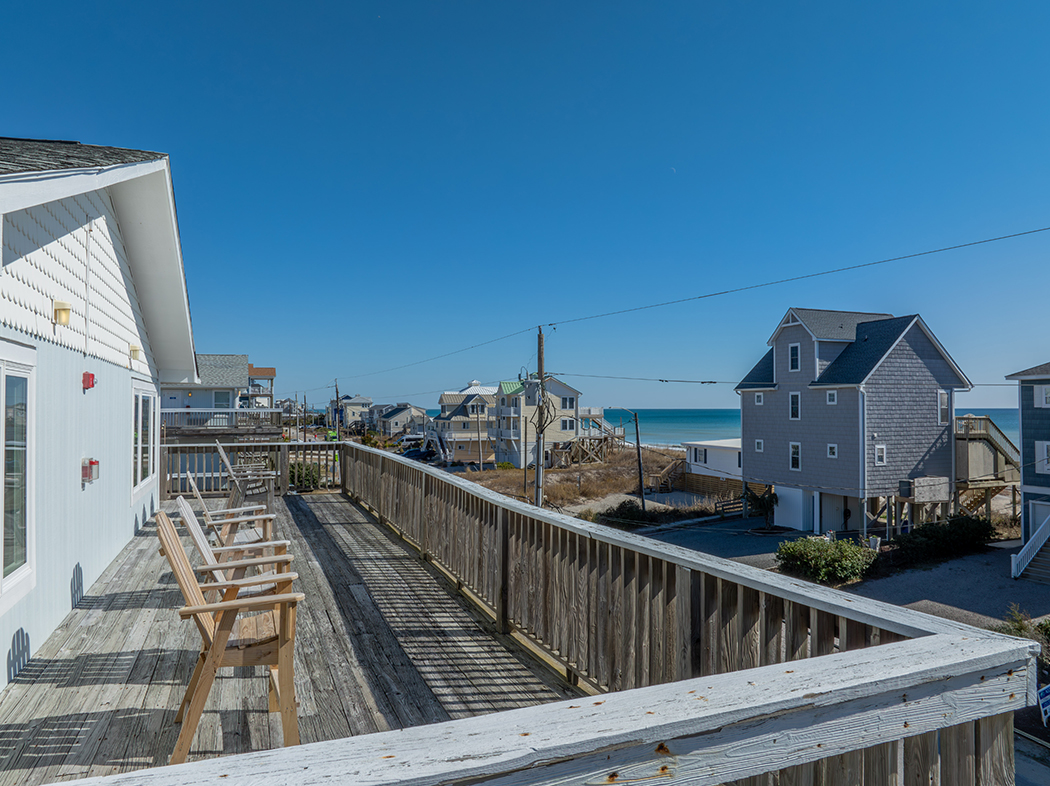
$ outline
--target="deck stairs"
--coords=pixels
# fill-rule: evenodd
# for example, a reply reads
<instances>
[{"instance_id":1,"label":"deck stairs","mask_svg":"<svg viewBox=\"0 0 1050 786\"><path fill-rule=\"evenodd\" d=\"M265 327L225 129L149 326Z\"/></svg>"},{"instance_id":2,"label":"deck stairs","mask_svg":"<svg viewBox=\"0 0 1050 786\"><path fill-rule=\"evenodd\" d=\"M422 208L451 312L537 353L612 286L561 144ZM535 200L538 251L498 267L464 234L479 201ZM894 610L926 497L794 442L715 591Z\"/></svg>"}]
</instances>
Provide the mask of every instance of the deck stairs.
<instances>
[{"instance_id":1,"label":"deck stairs","mask_svg":"<svg viewBox=\"0 0 1050 786\"><path fill-rule=\"evenodd\" d=\"M992 499L1010 486L1004 484L994 486L970 488L961 493L959 500L960 509L968 515L976 517L981 515L981 512L985 505L985 495L987 491Z\"/></svg>"},{"instance_id":2,"label":"deck stairs","mask_svg":"<svg viewBox=\"0 0 1050 786\"><path fill-rule=\"evenodd\" d=\"M985 416L965 415L956 418L956 438L961 439L986 441L1002 456L1005 465L1016 471L1020 470L1020 451L1004 433L999 428L990 417Z\"/></svg>"},{"instance_id":3,"label":"deck stairs","mask_svg":"<svg viewBox=\"0 0 1050 786\"><path fill-rule=\"evenodd\" d=\"M1013 578L1023 578L1041 583L1050 584L1050 514L1038 525L1029 540L1019 553L1011 556L1011 571Z\"/></svg>"},{"instance_id":4,"label":"deck stairs","mask_svg":"<svg viewBox=\"0 0 1050 786\"><path fill-rule=\"evenodd\" d=\"M652 491L660 493L667 493L674 490L674 484L681 476L685 472L686 463L684 459L676 459L666 467L659 473L651 473L649 481L649 486Z\"/></svg>"}]
</instances>

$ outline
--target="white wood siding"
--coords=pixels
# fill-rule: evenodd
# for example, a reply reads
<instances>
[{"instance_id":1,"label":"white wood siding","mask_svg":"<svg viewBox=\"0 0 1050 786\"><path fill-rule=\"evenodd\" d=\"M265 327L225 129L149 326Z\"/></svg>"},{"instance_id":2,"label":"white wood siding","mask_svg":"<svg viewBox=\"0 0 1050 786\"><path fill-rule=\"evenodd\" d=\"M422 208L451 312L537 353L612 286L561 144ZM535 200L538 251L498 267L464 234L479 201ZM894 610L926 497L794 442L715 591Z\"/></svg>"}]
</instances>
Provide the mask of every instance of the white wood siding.
<instances>
[{"instance_id":1,"label":"white wood siding","mask_svg":"<svg viewBox=\"0 0 1050 786\"><path fill-rule=\"evenodd\" d=\"M26 334L152 376L153 358L125 248L112 203L106 190L91 192L7 214L3 218L3 273L0 277L0 323ZM69 302L73 309L68 327L53 324L53 300ZM130 360L129 345L142 347L141 361Z\"/></svg>"}]
</instances>

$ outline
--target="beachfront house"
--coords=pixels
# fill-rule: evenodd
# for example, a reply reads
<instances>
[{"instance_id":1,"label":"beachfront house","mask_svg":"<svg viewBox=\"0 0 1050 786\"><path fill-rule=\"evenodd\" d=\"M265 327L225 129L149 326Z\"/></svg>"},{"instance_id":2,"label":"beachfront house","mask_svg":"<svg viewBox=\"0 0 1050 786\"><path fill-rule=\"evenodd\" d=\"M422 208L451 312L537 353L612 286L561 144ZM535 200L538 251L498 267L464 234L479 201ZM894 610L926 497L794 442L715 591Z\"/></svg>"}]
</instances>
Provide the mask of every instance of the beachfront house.
<instances>
[{"instance_id":1,"label":"beachfront house","mask_svg":"<svg viewBox=\"0 0 1050 786\"><path fill-rule=\"evenodd\" d=\"M920 317L790 308L768 341L769 349L736 387L741 403L742 449L742 479L750 483L775 484L779 500L774 517L777 525L818 533L834 530L865 529L870 519L884 510L895 520L900 520L902 505L939 504L945 513L955 491L954 403L956 391L970 389L971 383Z\"/></svg>"},{"instance_id":2,"label":"beachfront house","mask_svg":"<svg viewBox=\"0 0 1050 786\"><path fill-rule=\"evenodd\" d=\"M495 421L492 437L494 442L497 461L510 463L517 467L535 465L537 448L536 426L540 397L539 378L531 373L525 380L501 381L493 414ZM580 391L552 375L545 378L545 408L547 424L544 434L544 466L550 466L552 451L576 439L583 430L580 415ZM588 410L588 429L595 429L603 422L603 411Z\"/></svg>"},{"instance_id":3,"label":"beachfront house","mask_svg":"<svg viewBox=\"0 0 1050 786\"><path fill-rule=\"evenodd\" d=\"M1018 381L1018 401L1020 420L1021 510L1023 539L1025 546L1014 565L1014 575L1050 582L1050 548L1046 545L1050 534L1050 363L1045 363L1010 375L1005 379Z\"/></svg>"},{"instance_id":4,"label":"beachfront house","mask_svg":"<svg viewBox=\"0 0 1050 786\"><path fill-rule=\"evenodd\" d=\"M160 384L197 383L192 331L168 156L159 153L65 142L0 138L0 227L3 273L0 279L0 406L4 411L5 482L0 490L5 517L0 550L0 641L9 642L6 679L11 680L159 504Z\"/></svg>"},{"instance_id":5,"label":"beachfront house","mask_svg":"<svg viewBox=\"0 0 1050 786\"><path fill-rule=\"evenodd\" d=\"M249 363L248 370L248 382L247 399L242 401L242 406L253 408L270 409L274 408L274 388L276 373L275 367L258 367Z\"/></svg>"},{"instance_id":6,"label":"beachfront house","mask_svg":"<svg viewBox=\"0 0 1050 786\"><path fill-rule=\"evenodd\" d=\"M353 396L344 395L337 400L333 399L329 406L329 424L338 425L344 428L363 427L367 419L369 409L373 403L371 398L358 395Z\"/></svg>"},{"instance_id":7,"label":"beachfront house","mask_svg":"<svg viewBox=\"0 0 1050 786\"><path fill-rule=\"evenodd\" d=\"M451 462L474 463L490 463L495 461L492 432L495 422L491 417L497 390L496 386L484 386L474 379L469 385L458 391L446 391L439 396L440 414L431 420L427 432L426 444L434 447L443 460Z\"/></svg>"},{"instance_id":8,"label":"beachfront house","mask_svg":"<svg viewBox=\"0 0 1050 786\"><path fill-rule=\"evenodd\" d=\"M404 433L422 433L427 419L425 409L404 402L396 404L394 408L382 415L379 420L379 431L384 436L394 436Z\"/></svg>"}]
</instances>

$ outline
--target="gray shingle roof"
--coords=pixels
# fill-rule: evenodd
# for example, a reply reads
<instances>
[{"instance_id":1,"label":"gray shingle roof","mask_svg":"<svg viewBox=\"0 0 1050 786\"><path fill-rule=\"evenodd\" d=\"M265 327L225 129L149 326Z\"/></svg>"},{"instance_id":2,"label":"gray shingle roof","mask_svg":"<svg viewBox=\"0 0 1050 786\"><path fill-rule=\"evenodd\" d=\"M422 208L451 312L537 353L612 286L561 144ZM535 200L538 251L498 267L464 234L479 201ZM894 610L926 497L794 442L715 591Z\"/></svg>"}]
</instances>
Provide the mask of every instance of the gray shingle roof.
<instances>
[{"instance_id":1,"label":"gray shingle roof","mask_svg":"<svg viewBox=\"0 0 1050 786\"><path fill-rule=\"evenodd\" d=\"M166 154L156 152L90 145L85 145L75 141L37 140L0 137L0 175L24 172L47 171L100 167L142 162L165 158Z\"/></svg>"},{"instance_id":2,"label":"gray shingle roof","mask_svg":"<svg viewBox=\"0 0 1050 786\"><path fill-rule=\"evenodd\" d=\"M201 385L205 387L228 388L246 388L248 384L248 355L204 354L196 354L197 364Z\"/></svg>"},{"instance_id":3,"label":"gray shingle roof","mask_svg":"<svg viewBox=\"0 0 1050 786\"><path fill-rule=\"evenodd\" d=\"M382 419L390 419L398 416L410 410L410 407L396 407L396 408L387 412L382 415Z\"/></svg>"},{"instance_id":4,"label":"gray shingle roof","mask_svg":"<svg viewBox=\"0 0 1050 786\"><path fill-rule=\"evenodd\" d=\"M1010 380L1028 377L1050 377L1050 361L1007 376L1006 379Z\"/></svg>"},{"instance_id":5,"label":"gray shingle roof","mask_svg":"<svg viewBox=\"0 0 1050 786\"><path fill-rule=\"evenodd\" d=\"M916 315L855 323L855 338L825 370L813 384L818 385L856 385L862 383L900 337L916 319Z\"/></svg>"},{"instance_id":6,"label":"gray shingle roof","mask_svg":"<svg viewBox=\"0 0 1050 786\"><path fill-rule=\"evenodd\" d=\"M892 318L893 314L837 311L791 308L795 314L818 340L835 340L850 341L854 340L856 328L858 324L875 320Z\"/></svg>"},{"instance_id":7,"label":"gray shingle roof","mask_svg":"<svg viewBox=\"0 0 1050 786\"><path fill-rule=\"evenodd\" d=\"M736 387L735 390L742 390L758 388L768 388L774 386L774 369L773 358L774 352L771 348L765 355L752 369Z\"/></svg>"}]
</instances>

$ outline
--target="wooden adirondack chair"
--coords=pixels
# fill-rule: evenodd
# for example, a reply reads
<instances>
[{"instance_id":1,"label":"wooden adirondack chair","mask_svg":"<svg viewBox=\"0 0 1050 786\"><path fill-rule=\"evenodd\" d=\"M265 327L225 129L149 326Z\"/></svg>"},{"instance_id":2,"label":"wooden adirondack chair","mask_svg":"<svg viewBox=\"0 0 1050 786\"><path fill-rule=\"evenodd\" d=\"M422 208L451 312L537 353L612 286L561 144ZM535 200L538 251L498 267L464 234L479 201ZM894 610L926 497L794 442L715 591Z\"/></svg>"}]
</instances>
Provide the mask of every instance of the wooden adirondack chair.
<instances>
[{"instance_id":1,"label":"wooden adirondack chair","mask_svg":"<svg viewBox=\"0 0 1050 786\"><path fill-rule=\"evenodd\" d=\"M209 529L217 535L221 546L233 545L232 539L236 538L241 524L257 522L261 532L255 539L269 540L272 538L272 525L275 515L271 513L261 513L265 509L265 505L256 505L233 508L229 507L213 513L209 510L192 477L188 477L189 485L198 503L202 508L206 523Z\"/></svg>"},{"instance_id":2,"label":"wooden adirondack chair","mask_svg":"<svg viewBox=\"0 0 1050 786\"><path fill-rule=\"evenodd\" d=\"M217 449L231 483L235 486L234 504L240 504L250 495L254 493L266 493L267 508L273 511L273 501L277 475L276 471L269 469L266 465L257 462L244 464L233 465L221 443L216 439Z\"/></svg>"},{"instance_id":3,"label":"wooden adirondack chair","mask_svg":"<svg viewBox=\"0 0 1050 786\"><path fill-rule=\"evenodd\" d=\"M240 542L227 545L212 546L188 502L184 497L180 496L176 501L180 516L202 561L204 566L214 566L211 576L212 581L219 583L232 579L241 579L250 567L262 567L271 563L273 567L269 574L277 580L278 574L287 572L291 557L287 556L287 548L290 542L286 540L280 541L257 540L252 542ZM210 583L203 586L202 590L207 593L217 588ZM239 567L229 568L235 562Z\"/></svg>"},{"instance_id":4,"label":"wooden adirondack chair","mask_svg":"<svg viewBox=\"0 0 1050 786\"><path fill-rule=\"evenodd\" d=\"M192 569L173 523L162 510L156 516L158 533L165 553L186 603L178 612L183 619L194 619L202 638L202 649L181 706L175 719L182 727L169 764L185 762L210 690L220 667L269 665L269 710L280 712L285 746L299 744L293 665L296 609L305 596L291 591L294 573L281 574L275 583L274 576L257 576L217 583L210 588L223 590L223 600L207 603L195 574L213 572L211 565ZM264 583L275 584L272 591L247 597L240 595L243 589ZM243 617L242 612L263 612ZM224 567L232 567L238 563L229 563Z\"/></svg>"}]
</instances>

